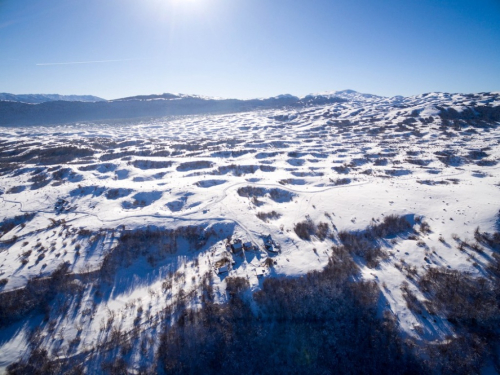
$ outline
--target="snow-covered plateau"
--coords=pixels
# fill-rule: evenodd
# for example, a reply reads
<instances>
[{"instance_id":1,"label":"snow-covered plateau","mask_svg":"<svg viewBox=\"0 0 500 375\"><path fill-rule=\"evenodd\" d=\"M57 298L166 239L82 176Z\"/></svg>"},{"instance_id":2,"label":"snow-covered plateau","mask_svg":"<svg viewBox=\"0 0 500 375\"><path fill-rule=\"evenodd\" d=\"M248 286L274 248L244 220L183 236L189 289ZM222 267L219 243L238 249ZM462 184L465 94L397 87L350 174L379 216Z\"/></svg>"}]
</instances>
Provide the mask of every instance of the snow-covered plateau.
<instances>
[{"instance_id":1,"label":"snow-covered plateau","mask_svg":"<svg viewBox=\"0 0 500 375\"><path fill-rule=\"evenodd\" d=\"M215 305L231 304L237 293L257 316L262 313L257 296L271 279L301 280L322 271L349 264L348 283L368 285L374 290L373 315L381 321L391 321L402 343L416 352L423 347L447 348L446 343L465 338L484 351L469 361L463 371L496 373L498 347L489 348L487 336L469 326L499 323L500 232L500 93L460 94L431 93L417 96L388 98L345 91L338 102L318 104L317 97L335 97L336 93L309 95L299 105L226 114L169 117L124 124L108 122L46 126L0 127L0 373L37 362L49 373L69 372L96 373L183 372L165 360L169 328L177 324L184 311L202 309L208 300ZM312 352L305 359L289 360L305 374ZM432 362L432 355L423 350L416 357ZM234 286L236 279L245 284L244 293ZM484 314L475 317L471 303Z\"/></svg>"}]
</instances>

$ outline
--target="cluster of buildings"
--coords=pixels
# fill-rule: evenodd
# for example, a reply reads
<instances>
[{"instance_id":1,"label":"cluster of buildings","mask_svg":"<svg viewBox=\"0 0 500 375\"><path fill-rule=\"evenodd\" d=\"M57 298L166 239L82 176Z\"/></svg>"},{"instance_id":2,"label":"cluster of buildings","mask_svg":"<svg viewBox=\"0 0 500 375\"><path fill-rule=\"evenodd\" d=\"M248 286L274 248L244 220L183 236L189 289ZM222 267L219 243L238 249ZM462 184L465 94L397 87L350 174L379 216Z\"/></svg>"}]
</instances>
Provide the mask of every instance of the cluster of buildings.
<instances>
[{"instance_id":1,"label":"cluster of buildings","mask_svg":"<svg viewBox=\"0 0 500 375\"><path fill-rule=\"evenodd\" d=\"M226 246L226 250L233 253L238 253L242 251L242 250L249 251L256 250L256 246L254 246L250 241L243 243L242 239L235 239L227 242Z\"/></svg>"},{"instance_id":2,"label":"cluster of buildings","mask_svg":"<svg viewBox=\"0 0 500 375\"><path fill-rule=\"evenodd\" d=\"M229 240L226 242L225 249L227 251L228 255L241 253L243 251L251 251L260 249L250 241L244 243L242 239L237 238L235 239ZM270 234L263 237L264 247L268 252L277 253L279 252L279 245L275 242ZM234 261L225 263L218 268L216 268L218 274L221 274L229 272L232 264L234 264ZM256 272L257 276L261 276L266 273L266 269L263 267L257 267Z\"/></svg>"}]
</instances>

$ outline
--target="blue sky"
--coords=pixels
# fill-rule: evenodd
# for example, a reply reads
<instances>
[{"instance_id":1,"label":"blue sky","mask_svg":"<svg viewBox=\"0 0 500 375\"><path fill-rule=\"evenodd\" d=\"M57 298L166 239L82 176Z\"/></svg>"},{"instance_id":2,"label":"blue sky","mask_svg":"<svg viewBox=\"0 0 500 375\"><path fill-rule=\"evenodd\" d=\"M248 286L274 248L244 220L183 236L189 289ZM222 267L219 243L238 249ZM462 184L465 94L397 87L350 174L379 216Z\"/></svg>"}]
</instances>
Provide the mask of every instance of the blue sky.
<instances>
[{"instance_id":1,"label":"blue sky","mask_svg":"<svg viewBox=\"0 0 500 375\"><path fill-rule=\"evenodd\" d=\"M462 92L500 91L500 0L432 0L240 0L0 0L0 92L25 93L92 94L109 99L133 95L172 92L237 98L264 97L287 93L303 95L313 92L347 89L382 95L410 95L433 91Z\"/></svg>"}]
</instances>

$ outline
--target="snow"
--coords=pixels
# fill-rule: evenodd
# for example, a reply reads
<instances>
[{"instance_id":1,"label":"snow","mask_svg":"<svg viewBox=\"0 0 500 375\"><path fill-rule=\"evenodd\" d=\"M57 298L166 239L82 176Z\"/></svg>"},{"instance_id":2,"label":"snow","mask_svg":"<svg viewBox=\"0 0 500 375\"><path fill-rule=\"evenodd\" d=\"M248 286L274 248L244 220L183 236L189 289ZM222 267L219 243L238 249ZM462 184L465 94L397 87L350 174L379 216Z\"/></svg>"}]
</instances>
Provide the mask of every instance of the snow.
<instances>
[{"instance_id":1,"label":"snow","mask_svg":"<svg viewBox=\"0 0 500 375\"><path fill-rule=\"evenodd\" d=\"M422 271L436 265L481 276L488 263L488 249L473 261L468 254L457 249L453 234L472 240L476 226L489 233L498 229L499 167L480 165L467 157L469 150L486 150L486 160L500 160L498 124L489 128L475 128L476 134L450 129L454 136L443 133L436 105L464 109L467 96L434 93L424 96L385 98L348 92L328 93L351 101L312 107L257 111L227 115L189 116L124 125L96 124L0 129L0 155L27 155L29 151L74 145L94 150L90 157L76 157L64 165L31 159L17 162L17 167L0 175L0 221L31 212L36 216L1 236L0 279L9 279L1 293L24 287L30 278L49 276L62 262L70 262L72 273L81 274L99 269L106 254L118 246L121 233L149 227L172 229L182 226L213 227L218 236L196 251L189 243L180 241L177 252L151 264L142 256L117 271L110 286L103 285L99 291L104 297L95 302L93 288L85 290L81 305L72 304L51 333L45 332L44 345L56 356L77 355L107 338L103 327L112 315L122 331L133 330L139 305L145 313L139 317L141 330L154 330L155 324L148 325L143 315L157 316L180 293L198 289L203 275L211 272L220 303L225 301L225 278L235 276L246 277L254 291L259 288L264 277L296 277L325 267L331 254L332 239L304 241L295 234L294 225L308 217L316 223L327 222L333 232L361 230L390 214L420 216L430 224L431 232L421 236L424 246L403 236L385 244L389 257L373 269L360 262L362 278L378 282L390 310L397 315L402 334L423 340L442 340L453 331L447 322L440 320L425 323L408 308L400 290L407 276L396 266L403 263ZM27 348L29 318L0 330L0 369L22 355ZM243 241L237 246L255 245L257 249L230 254L226 246L227 236ZM446 150L466 161L460 165L446 164L434 152ZM254 198L237 193L243 187L260 188L262 193ZM415 112L417 120L400 131L402 122ZM78 334L82 341L68 354L69 342ZM256 213L276 212L277 217L263 221ZM273 252L266 250L266 237L269 233L274 241ZM48 183L38 188L33 181L42 174ZM500 93L478 98L499 101ZM416 287L409 286L420 300L426 299ZM167 293L162 286L167 279L173 282ZM271 269L265 262L268 257L275 263ZM54 172L69 168L56 179ZM433 115L434 122L419 121ZM181 274L176 281L168 275ZM90 235L78 233L83 227ZM31 249L29 257L22 254Z\"/></svg>"}]
</instances>

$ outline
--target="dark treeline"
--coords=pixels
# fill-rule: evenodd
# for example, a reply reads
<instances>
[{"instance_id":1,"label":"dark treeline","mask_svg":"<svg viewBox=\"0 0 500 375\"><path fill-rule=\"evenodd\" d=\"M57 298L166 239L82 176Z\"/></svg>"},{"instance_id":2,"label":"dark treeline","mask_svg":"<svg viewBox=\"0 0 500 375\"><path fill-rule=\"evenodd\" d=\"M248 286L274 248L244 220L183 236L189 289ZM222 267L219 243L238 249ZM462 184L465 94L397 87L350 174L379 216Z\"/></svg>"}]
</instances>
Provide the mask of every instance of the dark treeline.
<instances>
[{"instance_id":1,"label":"dark treeline","mask_svg":"<svg viewBox=\"0 0 500 375\"><path fill-rule=\"evenodd\" d=\"M377 307L383 297L375 283L354 281L359 269L344 248L337 248L336 253L324 271L311 273L304 277L295 279L265 279L261 290L254 293L251 297L247 291L248 283L243 278L228 279L228 290L229 300L227 304L214 304L208 297L202 309L185 311L175 325L166 329L162 337L159 351L160 365L167 374L331 374L418 374L427 372L424 364L415 357L411 348L402 341L393 317L389 314L383 318L377 316Z\"/></svg>"},{"instance_id":2,"label":"dark treeline","mask_svg":"<svg viewBox=\"0 0 500 375\"><path fill-rule=\"evenodd\" d=\"M271 278L264 280L261 290L249 293L247 280L242 278L227 278L228 304L216 304L210 299L211 291L207 285L204 306L198 310L185 310L173 326L166 326L158 353L159 365L167 374L304 374L479 374L488 362L496 369L500 368L498 352L500 340L500 256L495 252L486 277L474 277L466 273L433 267L417 278L417 283L428 299L423 303L416 301L422 311L416 312L410 303L409 308L420 317L424 311L431 316L448 321L454 328L455 334L438 343L417 343L411 339L403 339L395 317L387 310L381 315L381 307L386 303L376 283L360 281L358 267L348 246L332 246L333 254L327 267L322 272L313 272L301 278ZM391 218L369 229L374 237L392 234L396 231L408 230L408 223ZM495 249L497 233L492 235L476 231L481 243Z\"/></svg>"}]
</instances>

